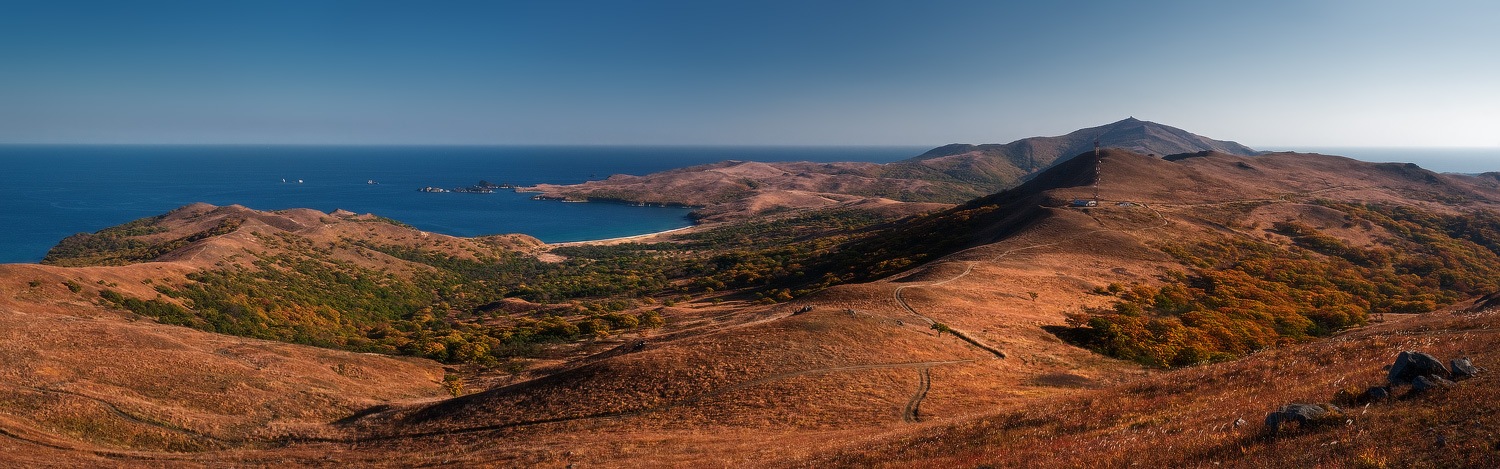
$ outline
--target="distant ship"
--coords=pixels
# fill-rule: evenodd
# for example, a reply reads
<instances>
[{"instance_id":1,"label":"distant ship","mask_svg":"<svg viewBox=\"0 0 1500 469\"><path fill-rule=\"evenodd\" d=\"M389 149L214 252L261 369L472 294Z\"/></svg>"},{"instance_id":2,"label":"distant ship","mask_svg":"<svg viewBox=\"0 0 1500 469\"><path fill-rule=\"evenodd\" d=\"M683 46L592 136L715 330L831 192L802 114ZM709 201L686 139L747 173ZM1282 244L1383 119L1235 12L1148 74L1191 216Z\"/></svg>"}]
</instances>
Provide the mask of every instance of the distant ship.
<instances>
[{"instance_id":1,"label":"distant ship","mask_svg":"<svg viewBox=\"0 0 1500 469\"><path fill-rule=\"evenodd\" d=\"M377 185L380 184L380 183L373 181L373 179L367 181L367 184L373 185Z\"/></svg>"}]
</instances>

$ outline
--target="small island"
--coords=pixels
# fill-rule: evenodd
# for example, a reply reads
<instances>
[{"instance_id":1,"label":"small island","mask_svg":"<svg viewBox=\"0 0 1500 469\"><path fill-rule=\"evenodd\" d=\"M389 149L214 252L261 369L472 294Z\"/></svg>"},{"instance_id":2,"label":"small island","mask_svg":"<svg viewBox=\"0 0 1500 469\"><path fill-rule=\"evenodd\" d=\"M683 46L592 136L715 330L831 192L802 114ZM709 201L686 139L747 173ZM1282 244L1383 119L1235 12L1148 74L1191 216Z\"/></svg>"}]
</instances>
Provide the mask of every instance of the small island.
<instances>
[{"instance_id":1,"label":"small island","mask_svg":"<svg viewBox=\"0 0 1500 469\"><path fill-rule=\"evenodd\" d=\"M430 186L418 189L419 192L439 193L444 192L471 193L493 193L497 189L513 189L517 186L507 183L496 184L485 180L480 180L478 184L466 187L462 187L450 189L446 189Z\"/></svg>"}]
</instances>

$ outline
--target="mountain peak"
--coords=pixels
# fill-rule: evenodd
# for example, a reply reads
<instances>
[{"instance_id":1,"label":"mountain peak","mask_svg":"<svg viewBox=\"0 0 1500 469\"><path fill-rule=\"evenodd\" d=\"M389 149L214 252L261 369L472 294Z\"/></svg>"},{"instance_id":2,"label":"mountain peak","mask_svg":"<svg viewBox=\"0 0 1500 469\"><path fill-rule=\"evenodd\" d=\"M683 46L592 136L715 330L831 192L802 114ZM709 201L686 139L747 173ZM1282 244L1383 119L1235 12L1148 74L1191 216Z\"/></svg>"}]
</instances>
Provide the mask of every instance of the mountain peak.
<instances>
[{"instance_id":1,"label":"mountain peak","mask_svg":"<svg viewBox=\"0 0 1500 469\"><path fill-rule=\"evenodd\" d=\"M908 161L925 161L948 156L976 153L984 157L1002 159L1019 168L1034 172L1080 153L1093 150L1096 141L1104 148L1118 148L1148 155L1162 155L1208 151L1247 156L1260 155L1258 151L1232 141L1216 140L1194 134L1178 128L1140 119L1131 116L1122 120L1099 126L1081 129L1059 136L1026 138L1003 144L989 144L975 145L953 144L933 149Z\"/></svg>"}]
</instances>

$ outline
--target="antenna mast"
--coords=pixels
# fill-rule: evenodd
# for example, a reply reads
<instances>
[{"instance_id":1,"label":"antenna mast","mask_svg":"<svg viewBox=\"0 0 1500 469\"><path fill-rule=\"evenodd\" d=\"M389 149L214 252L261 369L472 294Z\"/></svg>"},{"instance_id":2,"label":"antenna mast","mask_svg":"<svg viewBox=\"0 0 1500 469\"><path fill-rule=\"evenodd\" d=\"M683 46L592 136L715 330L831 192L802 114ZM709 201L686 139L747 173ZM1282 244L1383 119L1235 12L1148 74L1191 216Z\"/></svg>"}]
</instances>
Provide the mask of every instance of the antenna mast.
<instances>
[{"instance_id":1,"label":"antenna mast","mask_svg":"<svg viewBox=\"0 0 1500 469\"><path fill-rule=\"evenodd\" d=\"M1094 155L1096 158L1095 168L1096 172L1094 183L1094 196L1093 198L1096 205L1099 201L1099 182L1101 174L1102 159L1098 158L1100 151L1100 144L1098 139L1096 138L1094 142Z\"/></svg>"}]
</instances>

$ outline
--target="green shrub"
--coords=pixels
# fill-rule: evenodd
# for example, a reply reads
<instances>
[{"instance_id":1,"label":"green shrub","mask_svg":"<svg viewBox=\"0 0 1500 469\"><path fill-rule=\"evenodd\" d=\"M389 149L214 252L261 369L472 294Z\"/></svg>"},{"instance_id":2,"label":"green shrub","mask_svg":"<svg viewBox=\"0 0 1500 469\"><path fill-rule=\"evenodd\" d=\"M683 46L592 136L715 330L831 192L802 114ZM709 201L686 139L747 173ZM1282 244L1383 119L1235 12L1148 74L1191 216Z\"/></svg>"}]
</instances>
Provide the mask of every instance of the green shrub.
<instances>
[{"instance_id":1,"label":"green shrub","mask_svg":"<svg viewBox=\"0 0 1500 469\"><path fill-rule=\"evenodd\" d=\"M1080 344L1105 354L1154 366L1181 366L1235 357L1263 348L1321 336L1366 323L1370 314L1428 312L1463 298L1495 291L1500 274L1500 215L1485 211L1462 215L1440 215L1409 208L1323 203L1349 213L1353 221L1368 220L1401 235L1373 248L1356 247L1301 223L1279 222L1273 228L1292 238L1299 248L1285 249L1272 244L1228 238L1198 244L1165 246L1161 249L1189 265L1200 259L1216 259L1212 267L1200 267L1194 274L1172 273L1162 287L1111 284L1107 289L1121 298L1109 309L1071 314L1068 319Z\"/></svg>"}]
</instances>

